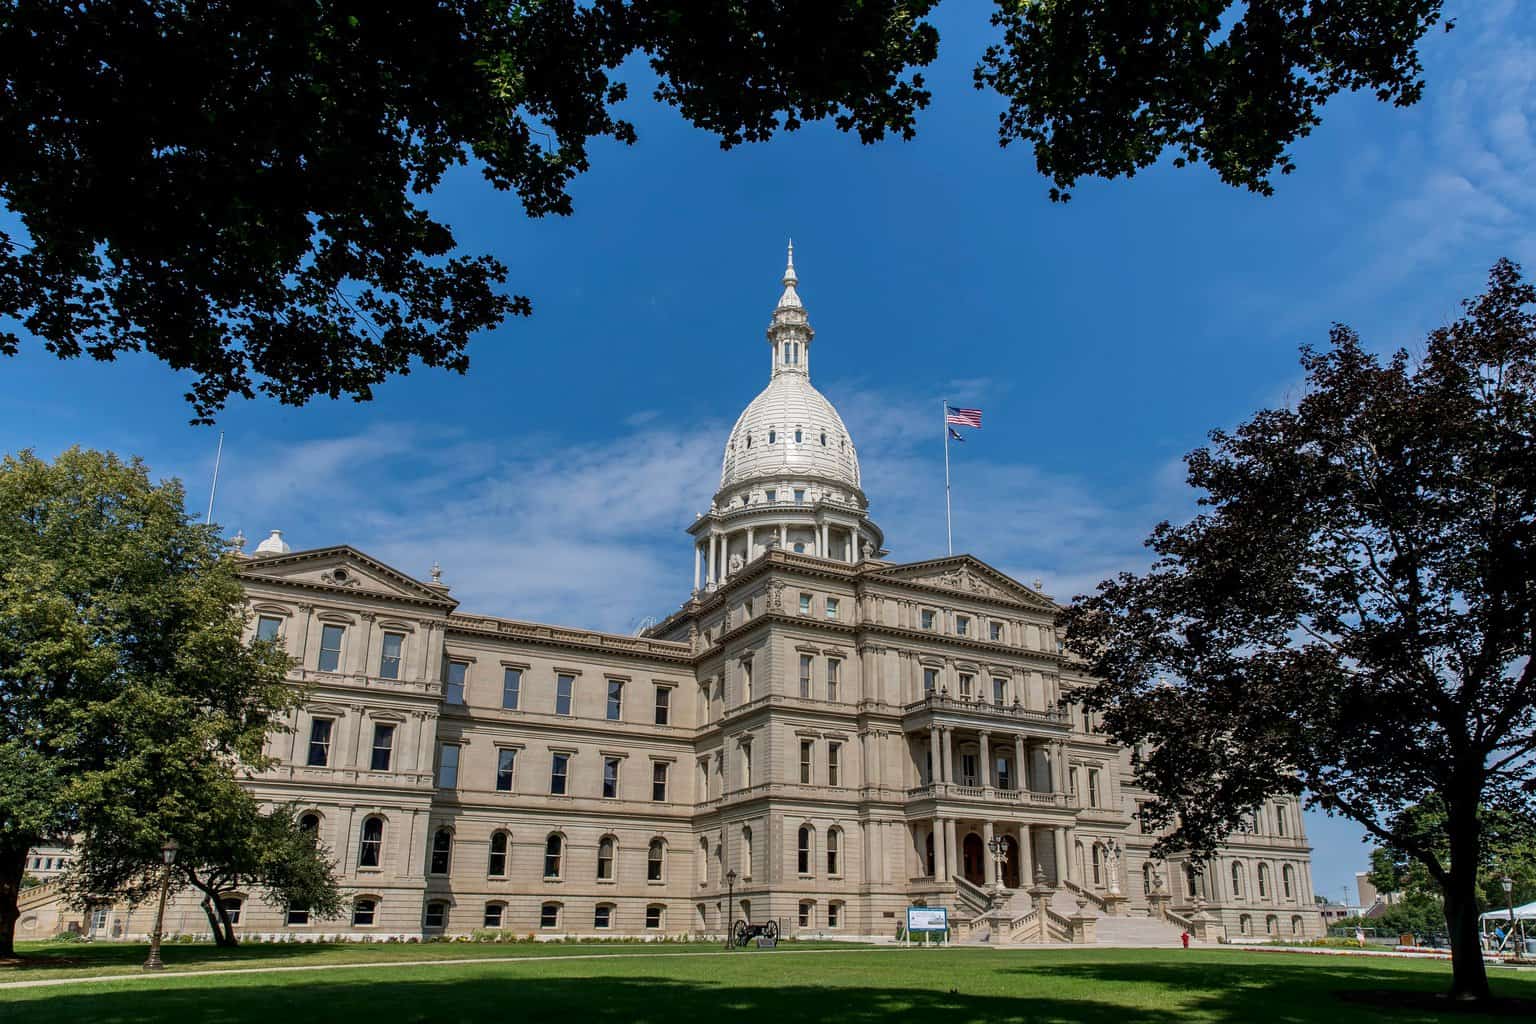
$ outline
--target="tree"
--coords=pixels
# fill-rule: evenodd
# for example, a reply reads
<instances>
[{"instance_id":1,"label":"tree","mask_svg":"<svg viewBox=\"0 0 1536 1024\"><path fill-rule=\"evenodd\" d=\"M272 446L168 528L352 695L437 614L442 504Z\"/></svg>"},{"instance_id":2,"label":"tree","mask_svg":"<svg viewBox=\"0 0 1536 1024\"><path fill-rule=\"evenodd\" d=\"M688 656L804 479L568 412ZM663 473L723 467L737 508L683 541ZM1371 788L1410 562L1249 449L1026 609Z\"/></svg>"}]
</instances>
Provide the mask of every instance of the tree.
<instances>
[{"instance_id":1,"label":"tree","mask_svg":"<svg viewBox=\"0 0 1536 1024\"><path fill-rule=\"evenodd\" d=\"M0 199L25 228L14 242L0 233L0 309L62 359L146 351L190 376L194 417L207 422L231 397L262 393L294 405L321 396L369 399L375 385L418 364L464 373L470 336L532 310L528 298L505 294L506 266L487 255L460 254L452 232L418 204L451 167L472 162L495 189L515 191L529 216L571 213L570 181L588 167L591 140L635 141L635 128L614 112L629 91L615 69L644 53L656 80L653 96L731 147L827 118L865 142L911 135L929 95L919 70L935 59L939 35L925 19L935 0L552 0L361 4L330 2L251 4L160 0L94 5L38 0L0 10ZM1418 40L1438 18L1441 0L1164 1L1156 5L1000 1L994 20L1005 32L977 69L977 83L1007 100L999 138L1030 142L1058 197L1080 177L1129 175L1172 147L1179 162L1207 161L1228 181L1267 193L1271 169L1290 170L1289 145L1317 124L1320 105L1338 90L1367 88L1400 105L1420 96ZM0 332L0 354L20 351L20 335Z\"/></svg>"},{"instance_id":2,"label":"tree","mask_svg":"<svg viewBox=\"0 0 1536 1024\"><path fill-rule=\"evenodd\" d=\"M161 883L160 848L165 836L176 836L180 850L171 872L170 890L195 889L217 945L231 947L239 941L222 898L232 893L255 891L271 905L305 907L317 920L337 916L341 903L331 855L314 834L300 826L293 806L281 805L264 812L250 792L221 765L208 763L187 743L174 767L187 769L188 775L171 774L165 781L176 787L178 799L170 800L144 786L131 790L104 786L92 809L79 863L69 877L69 889L78 903L105 892L136 901L152 898Z\"/></svg>"},{"instance_id":3,"label":"tree","mask_svg":"<svg viewBox=\"0 0 1536 1024\"><path fill-rule=\"evenodd\" d=\"M1462 318L1430 333L1422 357L1370 355L1350 329L1336 325L1326 351L1302 350L1308 390L1293 409L1266 410L1186 457L1189 483L1200 491L1201 512L1185 525L1159 524L1147 542L1158 557L1148 572L1109 579L1063 614L1064 640L1099 680L1082 694L1120 743L1152 745L1136 772L1153 794L1144 820L1169 832L1160 845L1208 857L1248 810L1276 791L1305 792L1310 803L1360 823L1379 842L1420 862L1440 889L1454 954L1453 993L1483 999L1489 990L1477 944L1478 886L1494 815L1528 823L1536 810L1532 755L1536 748L1536 319L1536 292L1511 262L1498 262L1486 293L1465 303Z\"/></svg>"},{"instance_id":4,"label":"tree","mask_svg":"<svg viewBox=\"0 0 1536 1024\"><path fill-rule=\"evenodd\" d=\"M124 800L131 808L163 804L168 821L186 813L180 805L208 794L197 782L263 763L263 740L297 696L284 682L289 658L269 644L246 645L244 595L232 560L213 529L189 521L178 481L152 483L143 463L74 448L49 463L26 451L0 460L0 958L14 955L17 897L29 848L50 837L102 835L110 799ZM191 781L176 774L190 768L201 774Z\"/></svg>"}]
</instances>

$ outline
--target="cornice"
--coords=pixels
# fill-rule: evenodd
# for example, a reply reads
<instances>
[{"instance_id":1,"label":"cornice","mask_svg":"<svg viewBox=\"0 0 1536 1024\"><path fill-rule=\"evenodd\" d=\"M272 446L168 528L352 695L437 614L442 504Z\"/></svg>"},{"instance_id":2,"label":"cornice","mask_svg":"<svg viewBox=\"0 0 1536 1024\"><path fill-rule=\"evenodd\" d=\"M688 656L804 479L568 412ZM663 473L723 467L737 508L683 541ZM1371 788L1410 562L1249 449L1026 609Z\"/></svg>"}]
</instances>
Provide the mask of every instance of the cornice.
<instances>
[{"instance_id":1,"label":"cornice","mask_svg":"<svg viewBox=\"0 0 1536 1024\"><path fill-rule=\"evenodd\" d=\"M463 635L515 640L554 648L622 655L690 666L696 658L689 645L683 643L517 621L485 616L474 616L456 613L447 618L446 627L449 631Z\"/></svg>"},{"instance_id":2,"label":"cornice","mask_svg":"<svg viewBox=\"0 0 1536 1024\"><path fill-rule=\"evenodd\" d=\"M435 593L428 585L349 545L337 545L329 547L310 549L278 555L249 556L240 563L238 575L263 582L297 587L330 593L367 596L452 610L460 602L444 594ZM267 575L261 570L275 566L293 565L320 560L338 556L351 559L402 586L417 592L414 596L380 593Z\"/></svg>"}]
</instances>

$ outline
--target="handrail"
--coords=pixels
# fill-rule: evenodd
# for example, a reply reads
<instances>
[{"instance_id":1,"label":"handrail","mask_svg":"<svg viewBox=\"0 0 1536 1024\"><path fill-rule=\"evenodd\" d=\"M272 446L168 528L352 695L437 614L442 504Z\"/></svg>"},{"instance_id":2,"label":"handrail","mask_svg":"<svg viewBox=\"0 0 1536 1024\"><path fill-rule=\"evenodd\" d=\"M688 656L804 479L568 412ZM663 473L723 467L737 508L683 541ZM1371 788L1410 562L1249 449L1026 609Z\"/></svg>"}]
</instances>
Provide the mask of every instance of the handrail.
<instances>
[{"instance_id":1,"label":"handrail","mask_svg":"<svg viewBox=\"0 0 1536 1024\"><path fill-rule=\"evenodd\" d=\"M927 694L918 700L904 705L902 711L908 714L924 710L952 710L986 714L1063 726L1067 724L1067 712L1060 708L1034 709L1017 703L1013 704L997 703L980 699L969 700L961 697L953 697L942 691Z\"/></svg>"},{"instance_id":2,"label":"handrail","mask_svg":"<svg viewBox=\"0 0 1536 1024\"><path fill-rule=\"evenodd\" d=\"M64 878L59 876L22 890L18 894L18 909L30 908L38 904L44 903L56 895L62 888Z\"/></svg>"},{"instance_id":3,"label":"handrail","mask_svg":"<svg viewBox=\"0 0 1536 1024\"><path fill-rule=\"evenodd\" d=\"M1066 889L1083 897L1100 911L1108 912L1108 905L1105 899L1078 883L1069 879L1062 879L1063 884Z\"/></svg>"}]
</instances>

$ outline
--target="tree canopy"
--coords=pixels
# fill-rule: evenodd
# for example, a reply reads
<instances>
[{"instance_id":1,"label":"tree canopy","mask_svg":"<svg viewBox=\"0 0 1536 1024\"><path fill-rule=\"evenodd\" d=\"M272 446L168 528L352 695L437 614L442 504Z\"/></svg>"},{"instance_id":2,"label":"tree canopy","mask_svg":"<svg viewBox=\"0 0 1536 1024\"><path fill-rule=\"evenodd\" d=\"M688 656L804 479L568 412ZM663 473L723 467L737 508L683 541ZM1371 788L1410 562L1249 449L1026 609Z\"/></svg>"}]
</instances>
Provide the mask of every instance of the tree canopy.
<instances>
[{"instance_id":1,"label":"tree canopy","mask_svg":"<svg viewBox=\"0 0 1536 1024\"><path fill-rule=\"evenodd\" d=\"M153 483L143 463L72 448L50 463L27 451L0 460L0 956L12 955L18 896L28 849L46 839L81 836L83 857L104 836L152 867L165 837L198 845L199 836L168 830L212 813L206 805L215 794L233 789L238 772L262 765L264 740L298 696L284 683L289 657L269 644L246 644L244 593L225 545L212 529L188 520L179 482Z\"/></svg>"},{"instance_id":2,"label":"tree canopy","mask_svg":"<svg viewBox=\"0 0 1536 1024\"><path fill-rule=\"evenodd\" d=\"M1308 389L1294 408L1266 410L1187 457L1188 481L1200 494L1201 513L1185 525L1160 524L1147 541L1157 558L1149 571L1108 580L1064 613L1064 639L1100 681L1082 694L1119 742L1151 745L1136 774L1155 796L1145 811L1149 825L1171 829L1161 846L1207 856L1268 794L1304 791L1313 804L1358 822L1383 845L1417 861L1440 889L1455 956L1454 991L1474 999L1488 994L1477 942L1478 887L1495 821L1531 823L1536 814L1536 410L1536 291L1507 260L1491 271L1487 293L1465 303L1462 318L1431 333L1419 358L1400 351L1379 359L1347 327L1336 326L1326 351L1303 350Z\"/></svg>"},{"instance_id":3,"label":"tree canopy","mask_svg":"<svg viewBox=\"0 0 1536 1024\"><path fill-rule=\"evenodd\" d=\"M33 0L0 8L0 201L23 226L15 239L0 232L0 353L18 353L25 333L62 359L143 351L188 374L193 415L206 422L233 396L264 394L293 405L321 396L369 399L378 383L420 365L465 372L472 335L532 310L529 298L505 291L507 268L490 255L465 253L419 202L453 166L473 163L495 189L515 192L529 216L571 213L570 181L588 168L592 140L635 141L635 128L614 111L629 91L617 72L633 54L648 59L654 97L730 147L826 119L865 142L913 135L930 95L920 71L938 54L931 0L487 0L430 4L307 2L252 4L163 0L91 4ZM1058 199L1081 178L1131 175L1172 151L1176 163L1208 163L1226 182L1264 193L1294 164L1289 147L1318 124L1321 105L1339 90L1369 89L1389 103L1412 104L1422 92L1417 44L1439 17L1442 0L1165 0L1152 4L999 0L992 20L1001 36L976 67L976 84L1005 100L998 138L1028 143Z\"/></svg>"}]
</instances>

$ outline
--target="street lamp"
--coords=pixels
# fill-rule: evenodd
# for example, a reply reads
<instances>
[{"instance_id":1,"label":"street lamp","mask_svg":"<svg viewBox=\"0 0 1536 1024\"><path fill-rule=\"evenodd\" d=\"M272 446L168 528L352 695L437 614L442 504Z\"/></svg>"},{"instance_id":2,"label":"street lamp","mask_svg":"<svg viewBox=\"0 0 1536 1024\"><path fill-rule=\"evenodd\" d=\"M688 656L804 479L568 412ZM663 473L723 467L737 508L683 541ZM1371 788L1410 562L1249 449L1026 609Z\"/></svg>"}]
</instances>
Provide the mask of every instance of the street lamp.
<instances>
[{"instance_id":1,"label":"street lamp","mask_svg":"<svg viewBox=\"0 0 1536 1024\"><path fill-rule=\"evenodd\" d=\"M1000 888L1003 884L1003 868L1007 858L1007 844L1002 836L994 836L987 845L994 859L994 868L995 884Z\"/></svg>"},{"instance_id":2,"label":"street lamp","mask_svg":"<svg viewBox=\"0 0 1536 1024\"><path fill-rule=\"evenodd\" d=\"M142 968L147 971L164 970L164 965L161 959L160 951L163 929L163 920L170 879L171 868L177 856L178 846L174 839L167 839L160 848L164 867L162 877L158 904L148 957Z\"/></svg>"},{"instance_id":3,"label":"street lamp","mask_svg":"<svg viewBox=\"0 0 1536 1024\"><path fill-rule=\"evenodd\" d=\"M725 939L725 946L728 950L732 944L734 918L734 883L737 878L737 872L731 868L725 875L728 886L727 917L727 925Z\"/></svg>"},{"instance_id":4,"label":"street lamp","mask_svg":"<svg viewBox=\"0 0 1536 1024\"><path fill-rule=\"evenodd\" d=\"M1513 880L1507 873L1500 877L1500 883L1505 893L1509 919L1509 925L1507 941L1512 944L1516 943L1515 934L1515 919L1512 900ZM1519 952L1519 946L1515 945L1516 951Z\"/></svg>"}]
</instances>

